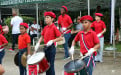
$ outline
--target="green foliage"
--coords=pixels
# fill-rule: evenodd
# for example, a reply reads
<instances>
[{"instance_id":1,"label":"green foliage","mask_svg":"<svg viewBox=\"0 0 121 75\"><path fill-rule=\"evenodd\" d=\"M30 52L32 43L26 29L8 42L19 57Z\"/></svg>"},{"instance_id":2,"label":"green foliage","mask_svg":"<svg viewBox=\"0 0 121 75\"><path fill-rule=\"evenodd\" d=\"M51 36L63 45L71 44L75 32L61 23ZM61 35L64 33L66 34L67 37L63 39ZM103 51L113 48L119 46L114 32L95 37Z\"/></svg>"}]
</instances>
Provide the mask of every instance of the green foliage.
<instances>
[{"instance_id":1,"label":"green foliage","mask_svg":"<svg viewBox=\"0 0 121 75\"><path fill-rule=\"evenodd\" d=\"M10 24L11 18L13 17L9 17L5 20L5 24L9 26L9 33L7 34L5 34L6 39L10 42L12 41L12 37L11 32L12 34L12 28ZM24 22L29 23L33 21L35 19L32 17L20 16L22 17Z\"/></svg>"}]
</instances>

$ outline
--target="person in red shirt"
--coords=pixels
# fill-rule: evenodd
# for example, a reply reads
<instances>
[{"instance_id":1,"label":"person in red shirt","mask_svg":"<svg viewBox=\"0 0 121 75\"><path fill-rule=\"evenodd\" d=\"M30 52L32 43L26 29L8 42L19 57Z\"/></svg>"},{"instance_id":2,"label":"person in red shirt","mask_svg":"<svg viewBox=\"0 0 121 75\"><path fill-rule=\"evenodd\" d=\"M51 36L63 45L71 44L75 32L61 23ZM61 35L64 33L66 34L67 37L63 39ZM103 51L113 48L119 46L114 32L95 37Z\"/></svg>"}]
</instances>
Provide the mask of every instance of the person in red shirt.
<instances>
[{"instance_id":1,"label":"person in red shirt","mask_svg":"<svg viewBox=\"0 0 121 75\"><path fill-rule=\"evenodd\" d=\"M68 11L67 7L66 6L62 6L61 9L61 14L58 18L58 23L60 28L61 26L61 31L64 35L65 40L65 44L62 46L64 46L65 54L64 59L69 58L68 48L69 46L68 45L68 41L71 36L71 32L70 28L72 27L73 23L70 16L66 14Z\"/></svg>"},{"instance_id":2,"label":"person in red shirt","mask_svg":"<svg viewBox=\"0 0 121 75\"><path fill-rule=\"evenodd\" d=\"M69 51L69 52L72 56L74 53L74 46L77 41L80 41L80 51L84 57L85 56L87 57L83 59L86 65L88 74L91 75L92 75L93 67L94 66L95 66L94 62L94 58L96 54L97 49L100 47L99 40L95 32L91 29L90 24L91 26L91 21L93 21L93 18L91 16L87 15L82 17L81 17L80 21L82 22L83 27L83 31L81 31L77 34L72 43L72 45Z\"/></svg>"},{"instance_id":3,"label":"person in red shirt","mask_svg":"<svg viewBox=\"0 0 121 75\"><path fill-rule=\"evenodd\" d=\"M30 48L31 41L30 37L27 33L28 24L26 23L20 23L20 28L21 36L20 34L18 38L18 42L19 56L19 67L20 75L26 75L27 71L26 73L26 68L22 65L21 61L21 57L24 52L27 52L27 59L29 59L30 55L31 46Z\"/></svg>"},{"instance_id":4,"label":"person in red shirt","mask_svg":"<svg viewBox=\"0 0 121 75\"><path fill-rule=\"evenodd\" d=\"M93 28L94 28L97 35L100 41L100 48L97 53L97 56L95 57L95 61L102 62L103 62L103 52L104 42L104 38L103 34L106 32L106 28L105 24L101 19L101 17L104 15L100 13L95 13L95 20L97 20L93 22L91 26Z\"/></svg>"},{"instance_id":5,"label":"person in red shirt","mask_svg":"<svg viewBox=\"0 0 121 75\"><path fill-rule=\"evenodd\" d=\"M8 43L8 42L4 36L3 36L2 32L2 28L0 28L0 64L2 64L2 60L5 54L5 50L4 45L5 47Z\"/></svg>"},{"instance_id":6,"label":"person in red shirt","mask_svg":"<svg viewBox=\"0 0 121 75\"><path fill-rule=\"evenodd\" d=\"M61 33L60 32L54 24L53 22L56 17L56 15L52 12L46 12L44 13L45 19L45 21L47 25L46 25L42 31L41 35L42 35L39 40L35 47L35 51L37 51L39 47L39 46L43 39L44 39L44 44L46 45L44 49L45 55L47 59L50 64L50 68L49 69L46 73L46 75L55 75L54 63L55 59L56 50L55 46L55 42L61 41L63 38L61 37Z\"/></svg>"}]
</instances>

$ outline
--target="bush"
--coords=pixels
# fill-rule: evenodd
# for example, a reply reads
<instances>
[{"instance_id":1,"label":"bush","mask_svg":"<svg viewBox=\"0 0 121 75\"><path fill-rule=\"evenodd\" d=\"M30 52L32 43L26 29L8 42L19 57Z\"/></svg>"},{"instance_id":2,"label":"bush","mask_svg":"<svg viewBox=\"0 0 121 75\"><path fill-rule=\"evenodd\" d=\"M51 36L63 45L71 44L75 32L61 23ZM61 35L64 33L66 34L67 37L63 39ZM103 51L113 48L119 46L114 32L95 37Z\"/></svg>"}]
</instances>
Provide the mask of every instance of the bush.
<instances>
[{"instance_id":1,"label":"bush","mask_svg":"<svg viewBox=\"0 0 121 75\"><path fill-rule=\"evenodd\" d=\"M12 37L11 32L12 34L12 28L10 22L12 17L8 17L5 21L5 24L9 26L9 33L7 34L5 34L6 39L10 42L12 41ZM33 21L35 19L32 17L20 16L22 17L24 22L29 23Z\"/></svg>"}]
</instances>

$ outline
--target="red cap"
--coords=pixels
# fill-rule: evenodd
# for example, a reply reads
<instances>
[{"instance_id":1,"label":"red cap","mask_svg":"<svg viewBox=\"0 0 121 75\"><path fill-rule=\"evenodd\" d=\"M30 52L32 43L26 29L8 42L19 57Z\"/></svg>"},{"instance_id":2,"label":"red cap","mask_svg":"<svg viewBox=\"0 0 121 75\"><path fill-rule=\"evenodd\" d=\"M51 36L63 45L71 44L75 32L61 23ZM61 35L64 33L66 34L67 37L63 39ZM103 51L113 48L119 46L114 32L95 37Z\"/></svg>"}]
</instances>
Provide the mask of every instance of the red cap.
<instances>
[{"instance_id":1,"label":"red cap","mask_svg":"<svg viewBox=\"0 0 121 75\"><path fill-rule=\"evenodd\" d=\"M56 18L56 17L55 13L51 12L46 12L45 11L44 16L50 16L54 18Z\"/></svg>"},{"instance_id":2,"label":"red cap","mask_svg":"<svg viewBox=\"0 0 121 75\"><path fill-rule=\"evenodd\" d=\"M62 9L63 7L66 11L67 13L68 11L68 10L66 6L62 6Z\"/></svg>"},{"instance_id":3,"label":"red cap","mask_svg":"<svg viewBox=\"0 0 121 75\"><path fill-rule=\"evenodd\" d=\"M100 13L95 13L95 16L99 16L102 17L104 15Z\"/></svg>"},{"instance_id":4,"label":"red cap","mask_svg":"<svg viewBox=\"0 0 121 75\"><path fill-rule=\"evenodd\" d=\"M84 15L86 16L81 17L80 22L83 22L81 21L85 20L93 21L93 18L90 16L88 15Z\"/></svg>"},{"instance_id":5,"label":"red cap","mask_svg":"<svg viewBox=\"0 0 121 75\"><path fill-rule=\"evenodd\" d=\"M20 25L22 25L27 28L29 27L27 23L20 23Z\"/></svg>"}]
</instances>

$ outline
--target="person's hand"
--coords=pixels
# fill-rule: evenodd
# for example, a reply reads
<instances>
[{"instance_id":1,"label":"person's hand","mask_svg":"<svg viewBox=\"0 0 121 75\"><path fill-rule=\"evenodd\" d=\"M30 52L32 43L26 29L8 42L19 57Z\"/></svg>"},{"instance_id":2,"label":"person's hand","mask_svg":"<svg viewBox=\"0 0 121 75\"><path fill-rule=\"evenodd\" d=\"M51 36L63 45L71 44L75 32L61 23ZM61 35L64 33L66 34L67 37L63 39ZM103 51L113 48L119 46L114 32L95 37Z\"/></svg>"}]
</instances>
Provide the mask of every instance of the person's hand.
<instances>
[{"instance_id":1,"label":"person's hand","mask_svg":"<svg viewBox=\"0 0 121 75\"><path fill-rule=\"evenodd\" d=\"M103 35L100 33L96 35L99 37L101 37Z\"/></svg>"},{"instance_id":2,"label":"person's hand","mask_svg":"<svg viewBox=\"0 0 121 75\"><path fill-rule=\"evenodd\" d=\"M70 50L69 51L69 52L72 56L74 53L74 46L71 46Z\"/></svg>"},{"instance_id":3,"label":"person's hand","mask_svg":"<svg viewBox=\"0 0 121 75\"><path fill-rule=\"evenodd\" d=\"M63 27L62 26L62 30L64 31L68 28Z\"/></svg>"},{"instance_id":4,"label":"person's hand","mask_svg":"<svg viewBox=\"0 0 121 75\"><path fill-rule=\"evenodd\" d=\"M52 45L54 43L53 40L51 40L47 42L46 46L48 47Z\"/></svg>"},{"instance_id":5,"label":"person's hand","mask_svg":"<svg viewBox=\"0 0 121 75\"><path fill-rule=\"evenodd\" d=\"M84 55L89 56L95 52L94 48L90 48L92 49L89 49L87 53Z\"/></svg>"},{"instance_id":6,"label":"person's hand","mask_svg":"<svg viewBox=\"0 0 121 75\"><path fill-rule=\"evenodd\" d=\"M31 56L29 53L27 56L27 58L28 60Z\"/></svg>"},{"instance_id":7,"label":"person's hand","mask_svg":"<svg viewBox=\"0 0 121 75\"><path fill-rule=\"evenodd\" d=\"M35 52L39 49L40 45L40 43L37 43L35 46Z\"/></svg>"}]
</instances>

